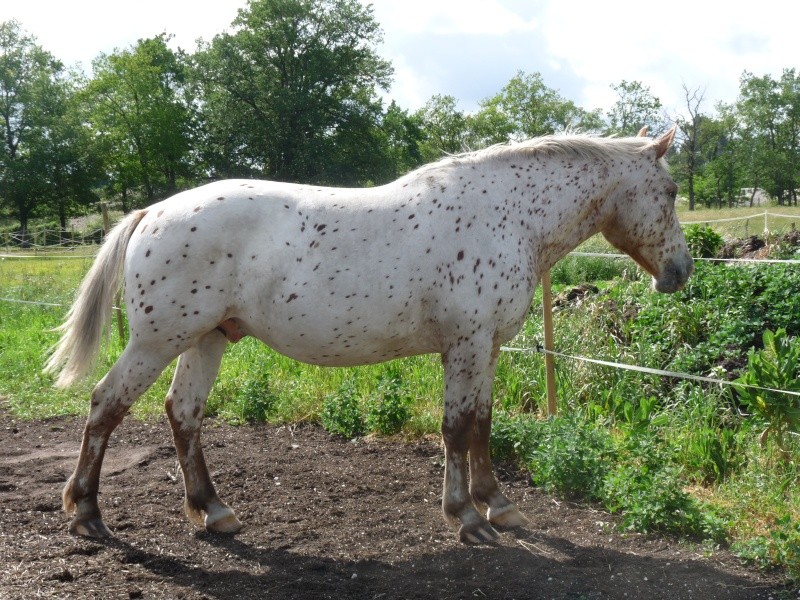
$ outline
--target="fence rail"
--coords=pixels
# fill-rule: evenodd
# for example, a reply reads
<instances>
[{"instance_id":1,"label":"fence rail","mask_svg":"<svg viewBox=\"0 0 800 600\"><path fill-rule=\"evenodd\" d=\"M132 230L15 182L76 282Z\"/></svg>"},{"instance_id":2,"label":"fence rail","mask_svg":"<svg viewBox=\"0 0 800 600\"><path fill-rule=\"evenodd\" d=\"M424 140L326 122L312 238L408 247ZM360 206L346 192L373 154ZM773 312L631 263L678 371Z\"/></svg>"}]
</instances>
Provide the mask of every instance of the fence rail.
<instances>
[{"instance_id":1,"label":"fence rail","mask_svg":"<svg viewBox=\"0 0 800 600\"><path fill-rule=\"evenodd\" d=\"M42 230L31 230L25 234L18 232L0 232L0 247L30 249L41 249L59 247L71 247L98 244L103 241L105 233L103 229L97 229L85 234L57 229L53 230L46 229Z\"/></svg>"}]
</instances>

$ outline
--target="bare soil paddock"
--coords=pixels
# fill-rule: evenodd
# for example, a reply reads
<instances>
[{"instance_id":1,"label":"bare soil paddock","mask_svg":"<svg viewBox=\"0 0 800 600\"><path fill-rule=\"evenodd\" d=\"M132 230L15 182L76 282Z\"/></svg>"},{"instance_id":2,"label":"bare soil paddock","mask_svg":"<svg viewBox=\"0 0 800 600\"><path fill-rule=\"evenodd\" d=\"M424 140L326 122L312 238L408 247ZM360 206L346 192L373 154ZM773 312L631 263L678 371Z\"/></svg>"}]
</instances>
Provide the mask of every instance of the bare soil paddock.
<instances>
[{"instance_id":1,"label":"bare soil paddock","mask_svg":"<svg viewBox=\"0 0 800 600\"><path fill-rule=\"evenodd\" d=\"M614 518L593 508L559 500L533 489L523 477L499 469L505 488L532 522L526 530L504 534L495 546L464 547L441 517L442 450L436 440L408 444L368 439L350 442L331 436L318 427L229 426L209 419L204 430L207 459L222 497L236 509L246 528L235 536L211 535L190 525L182 513L182 487L167 423L126 420L112 438L101 480L101 507L116 539L98 542L69 536L59 494L76 461L83 421L71 418L36 422L18 421L0 411L0 599L58 598L143 599L425 598L570 599L737 599L797 597L797 591L782 586L780 576L748 569L723 550L707 556L691 544L615 531Z\"/></svg>"}]
</instances>

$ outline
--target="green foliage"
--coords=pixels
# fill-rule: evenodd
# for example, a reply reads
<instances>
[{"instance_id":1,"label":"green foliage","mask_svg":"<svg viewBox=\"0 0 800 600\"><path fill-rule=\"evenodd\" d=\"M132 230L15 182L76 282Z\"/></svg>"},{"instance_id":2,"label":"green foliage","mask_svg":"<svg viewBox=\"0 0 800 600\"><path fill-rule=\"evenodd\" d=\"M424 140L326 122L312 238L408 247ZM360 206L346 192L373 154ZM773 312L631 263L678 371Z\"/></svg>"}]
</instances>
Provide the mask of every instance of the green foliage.
<instances>
[{"instance_id":1,"label":"green foliage","mask_svg":"<svg viewBox=\"0 0 800 600\"><path fill-rule=\"evenodd\" d=\"M659 349L663 354L663 364L671 370L705 374L716 368L738 374L746 362L747 353L750 348L761 344L761 333L766 328L783 327L791 336L800 333L800 296L793 291L800 288L800 270L787 265L768 264L750 265L720 265L697 262L695 273L682 291L670 296L639 293L629 285L610 290L613 296L635 293L638 306L636 318L624 323L614 323L630 340Z\"/></svg>"},{"instance_id":2,"label":"green foliage","mask_svg":"<svg viewBox=\"0 0 800 600\"><path fill-rule=\"evenodd\" d=\"M800 579L800 521L794 520L787 514L777 519L768 535L761 535L742 541L737 542L732 546L739 556L764 568L780 565L786 568L789 576L796 581Z\"/></svg>"},{"instance_id":3,"label":"green foliage","mask_svg":"<svg viewBox=\"0 0 800 600\"><path fill-rule=\"evenodd\" d=\"M359 400L353 380L348 380L333 394L328 395L323 401L320 419L323 426L327 431L349 438L354 438L364 434L366 429L359 405Z\"/></svg>"},{"instance_id":4,"label":"green foliage","mask_svg":"<svg viewBox=\"0 0 800 600\"><path fill-rule=\"evenodd\" d=\"M478 134L483 133L485 137L482 145L499 141L495 135L485 136L493 129L503 132L510 139L519 140L577 128L583 131L592 131L601 128L601 120L596 112L590 112L580 108L571 101L561 97L557 90L548 87L544 82L540 73L525 73L520 71L508 82L498 94L483 101L475 120L484 126L476 128ZM487 122L492 124L491 128L485 126Z\"/></svg>"},{"instance_id":5,"label":"green foliage","mask_svg":"<svg viewBox=\"0 0 800 600\"><path fill-rule=\"evenodd\" d=\"M675 463L676 455L675 450L643 430L631 435L620 442L616 450L616 464L603 481L602 500L608 510L622 513L623 528L639 531L672 531L701 538L711 530L710 520L706 521L698 504L683 490L684 482L680 467ZM715 537L720 537L722 533L715 533Z\"/></svg>"},{"instance_id":6,"label":"green foliage","mask_svg":"<svg viewBox=\"0 0 800 600\"><path fill-rule=\"evenodd\" d=\"M714 258L724 243L723 237L711 227L707 225L693 224L684 228L684 233L691 255L696 258Z\"/></svg>"},{"instance_id":7,"label":"green foliage","mask_svg":"<svg viewBox=\"0 0 800 600\"><path fill-rule=\"evenodd\" d=\"M228 410L231 414L232 421L240 423L265 422L276 408L277 398L270 385L269 377L266 372L257 376L246 379L239 388L234 401Z\"/></svg>"},{"instance_id":8,"label":"green foliage","mask_svg":"<svg viewBox=\"0 0 800 600\"><path fill-rule=\"evenodd\" d=\"M786 394L770 390L785 390L800 393L800 339L789 337L784 328L773 332L767 329L763 334L763 349L759 350L751 349L748 355L747 371L736 381L744 385L736 389L737 393L752 412L766 421L767 425L766 433L772 433L780 449L785 450L785 437L788 432L800 433L800 397ZM754 386L768 389L757 389L743 386Z\"/></svg>"},{"instance_id":9,"label":"green foliage","mask_svg":"<svg viewBox=\"0 0 800 600\"><path fill-rule=\"evenodd\" d=\"M534 445L527 453L527 464L532 474L533 482L547 490L554 491L570 496L580 496L596 500L602 497L603 481L610 467L610 458L613 446L608 430L593 423L575 416L569 415L550 421L539 429L539 436Z\"/></svg>"},{"instance_id":10,"label":"green foliage","mask_svg":"<svg viewBox=\"0 0 800 600\"><path fill-rule=\"evenodd\" d=\"M662 120L660 116L661 106L660 100L651 93L650 89L638 81L628 82L624 80L619 84L610 86L618 95L617 101L607 114L608 124L608 133L613 133L620 136L635 136L641 128L646 126L652 131L659 131Z\"/></svg>"},{"instance_id":11,"label":"green foliage","mask_svg":"<svg viewBox=\"0 0 800 600\"><path fill-rule=\"evenodd\" d=\"M139 191L145 205L176 191L180 179L191 174L187 166L190 150L193 115L187 101L181 94L185 84L186 68L181 56L168 47L169 35L162 34L152 38L140 40L133 47L98 57L93 64L94 76L81 93L81 101L88 106L88 121L101 138L109 193L122 193L123 199L133 190Z\"/></svg>"},{"instance_id":12,"label":"green foliage","mask_svg":"<svg viewBox=\"0 0 800 600\"><path fill-rule=\"evenodd\" d=\"M230 32L222 33L195 53L192 80L202 112L204 135L199 146L209 171L219 176L247 175L284 181L349 185L385 179L393 170L381 146L379 126L382 111L376 90L388 88L392 67L375 51L382 37L372 9L354 0L252 0L239 12Z\"/></svg>"},{"instance_id":13,"label":"green foliage","mask_svg":"<svg viewBox=\"0 0 800 600\"><path fill-rule=\"evenodd\" d=\"M607 281L621 276L631 266L622 260L610 260L604 257L568 256L558 262L551 270L551 281L553 285L562 285L569 286L583 284L588 282Z\"/></svg>"},{"instance_id":14,"label":"green foliage","mask_svg":"<svg viewBox=\"0 0 800 600\"><path fill-rule=\"evenodd\" d=\"M366 408L365 423L368 430L384 435L391 435L399 432L410 418L413 399L404 385L400 373L396 371L391 371L380 378L376 395L370 397L366 402Z\"/></svg>"}]
</instances>

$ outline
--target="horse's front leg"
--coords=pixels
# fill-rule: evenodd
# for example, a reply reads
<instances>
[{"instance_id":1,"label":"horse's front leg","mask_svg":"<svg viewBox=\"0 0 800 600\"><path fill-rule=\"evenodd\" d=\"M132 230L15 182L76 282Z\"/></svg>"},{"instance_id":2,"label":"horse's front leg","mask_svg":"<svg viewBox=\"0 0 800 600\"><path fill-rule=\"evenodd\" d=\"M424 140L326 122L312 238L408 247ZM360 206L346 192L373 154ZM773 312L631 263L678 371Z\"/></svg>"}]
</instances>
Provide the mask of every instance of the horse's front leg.
<instances>
[{"instance_id":1,"label":"horse's front leg","mask_svg":"<svg viewBox=\"0 0 800 600\"><path fill-rule=\"evenodd\" d=\"M165 404L173 435L176 451L183 475L185 491L185 511L190 520L212 531L228 533L239 531L242 526L231 508L219 499L210 477L201 446L201 430L207 398L217 374L227 342L226 335L219 331L213 331L205 336L193 347L181 354Z\"/></svg>"},{"instance_id":2,"label":"horse's front leg","mask_svg":"<svg viewBox=\"0 0 800 600\"><path fill-rule=\"evenodd\" d=\"M468 451L474 446L476 409L481 403L479 399L491 395L495 361L492 357L492 341L465 340L443 355L445 382L444 412L442 430L445 447L445 470L443 496L443 511L446 519L453 525L461 524L459 531L460 541L467 543L482 543L494 541L499 535L486 518L481 515L475 507L469 487L468 468Z\"/></svg>"},{"instance_id":3,"label":"horse's front leg","mask_svg":"<svg viewBox=\"0 0 800 600\"><path fill-rule=\"evenodd\" d=\"M489 451L489 444L491 428L491 393L484 393L478 399L474 431L472 436L469 455L470 477L470 491L473 499L478 505L482 504L488 507L487 516L491 524L500 529L510 529L526 525L529 521L518 509L500 490L492 469Z\"/></svg>"}]
</instances>

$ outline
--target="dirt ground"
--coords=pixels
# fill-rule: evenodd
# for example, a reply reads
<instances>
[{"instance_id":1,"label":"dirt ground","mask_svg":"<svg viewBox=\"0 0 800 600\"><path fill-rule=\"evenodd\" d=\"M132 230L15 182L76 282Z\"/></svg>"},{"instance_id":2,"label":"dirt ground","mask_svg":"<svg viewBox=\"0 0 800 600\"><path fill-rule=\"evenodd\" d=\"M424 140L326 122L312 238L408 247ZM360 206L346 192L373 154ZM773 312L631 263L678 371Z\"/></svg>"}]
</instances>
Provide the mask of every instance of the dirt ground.
<instances>
[{"instance_id":1,"label":"dirt ground","mask_svg":"<svg viewBox=\"0 0 800 600\"><path fill-rule=\"evenodd\" d=\"M347 442L313 426L285 427L251 426L235 428L209 419L204 432L207 460L221 496L235 508L246 529L234 536L211 535L192 526L182 514L182 486L166 421L141 423L129 418L113 435L101 481L101 508L116 539L101 542L69 536L59 494L76 461L83 420L18 421L0 411L0 598L196 599L327 598L392 599L399 598L698 599L798 598L798 591L782 586L780 574L765 574L742 566L736 558L721 550L705 557L701 549L673 540L616 532L613 517L591 507L577 505L543 494L523 479L498 467L505 488L532 522L526 530L503 534L498 544L474 547L462 545L441 516L442 449L436 440L408 444L370 439Z\"/></svg>"}]
</instances>

